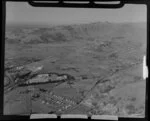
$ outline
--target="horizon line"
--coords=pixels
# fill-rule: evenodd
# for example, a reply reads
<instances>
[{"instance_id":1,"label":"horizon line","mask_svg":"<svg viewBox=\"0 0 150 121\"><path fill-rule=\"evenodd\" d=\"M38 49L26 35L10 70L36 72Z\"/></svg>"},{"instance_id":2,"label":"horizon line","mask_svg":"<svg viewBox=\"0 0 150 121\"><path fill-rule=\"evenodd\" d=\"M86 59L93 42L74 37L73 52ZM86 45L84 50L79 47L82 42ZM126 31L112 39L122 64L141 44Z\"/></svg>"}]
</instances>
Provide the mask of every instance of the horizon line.
<instances>
[{"instance_id":1,"label":"horizon line","mask_svg":"<svg viewBox=\"0 0 150 121\"><path fill-rule=\"evenodd\" d=\"M17 25L31 25L35 26L33 25L40 26L59 26L63 25L61 26L66 25L74 25L87 24L102 23L118 24L124 24L129 23L127 24L132 23L134 23L132 24L137 23L147 23L147 21L128 21L118 22L112 21L114 22L106 21L102 21L88 22L82 23L84 22L80 23L50 23L36 22L8 22L7 20L6 25L7 26L11 25L9 26Z\"/></svg>"}]
</instances>

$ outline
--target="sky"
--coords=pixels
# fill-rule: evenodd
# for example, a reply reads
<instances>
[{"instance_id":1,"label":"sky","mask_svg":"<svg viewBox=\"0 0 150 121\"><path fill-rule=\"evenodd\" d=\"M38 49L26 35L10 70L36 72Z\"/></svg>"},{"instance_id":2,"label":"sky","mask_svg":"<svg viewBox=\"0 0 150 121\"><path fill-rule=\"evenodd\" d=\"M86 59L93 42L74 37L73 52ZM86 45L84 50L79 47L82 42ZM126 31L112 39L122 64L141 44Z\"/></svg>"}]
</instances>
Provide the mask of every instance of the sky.
<instances>
[{"instance_id":1,"label":"sky","mask_svg":"<svg viewBox=\"0 0 150 121\"><path fill-rule=\"evenodd\" d=\"M98 22L102 22L106 21L111 22L144 22L146 21L146 17L147 11L146 5L134 5L128 4L123 7L124 8L114 9L98 9L78 8L55 8L33 7L28 4L29 3L23 2L7 2L6 5L6 23L28 23L37 24L35 23L42 24L56 25L59 24L78 24L83 23Z\"/></svg>"}]
</instances>

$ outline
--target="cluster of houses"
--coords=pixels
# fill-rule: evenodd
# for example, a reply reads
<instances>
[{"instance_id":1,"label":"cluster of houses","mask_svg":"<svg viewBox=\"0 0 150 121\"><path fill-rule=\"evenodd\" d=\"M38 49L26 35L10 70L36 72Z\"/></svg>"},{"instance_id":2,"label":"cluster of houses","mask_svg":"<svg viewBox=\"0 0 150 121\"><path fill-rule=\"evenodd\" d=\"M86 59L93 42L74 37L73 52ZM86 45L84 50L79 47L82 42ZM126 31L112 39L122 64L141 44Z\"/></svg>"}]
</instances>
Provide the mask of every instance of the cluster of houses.
<instances>
[{"instance_id":1,"label":"cluster of houses","mask_svg":"<svg viewBox=\"0 0 150 121\"><path fill-rule=\"evenodd\" d=\"M29 70L26 68L22 66L18 66L20 67L15 67L10 70L10 74L12 72L16 72L16 74L15 74L17 78L13 81L18 84L19 84L18 86L25 85L36 84L40 83L39 84L48 82L49 83L54 82L58 82L70 80L74 80L74 77L70 75L66 74L48 73L42 74L34 73L34 76L31 76L33 71ZM55 95L54 93L48 91L43 89L44 90L37 90L37 96L34 89L34 91L32 91L35 95L34 94L33 99L40 99L41 103L46 105L49 106L51 105L55 110L57 107L57 111L60 112L65 111L72 108L72 107L76 105L76 102L71 99L70 99L67 97ZM25 79L24 81L20 81L21 78ZM23 93L27 93L31 91L27 91Z\"/></svg>"},{"instance_id":2,"label":"cluster of houses","mask_svg":"<svg viewBox=\"0 0 150 121\"><path fill-rule=\"evenodd\" d=\"M67 110L71 108L76 105L76 104L77 103L72 100L65 97L56 95L51 92L49 93L44 93L43 97L41 101L42 104L51 105L59 109L56 111L60 111L59 112Z\"/></svg>"}]
</instances>

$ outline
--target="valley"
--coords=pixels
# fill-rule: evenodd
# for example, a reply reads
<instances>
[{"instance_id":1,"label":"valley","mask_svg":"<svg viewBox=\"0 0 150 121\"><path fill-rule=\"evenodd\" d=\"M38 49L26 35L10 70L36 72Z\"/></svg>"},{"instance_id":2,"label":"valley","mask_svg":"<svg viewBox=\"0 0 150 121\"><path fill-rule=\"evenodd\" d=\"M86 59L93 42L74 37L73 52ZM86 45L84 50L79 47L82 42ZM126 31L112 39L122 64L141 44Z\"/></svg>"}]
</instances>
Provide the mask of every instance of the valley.
<instances>
[{"instance_id":1,"label":"valley","mask_svg":"<svg viewBox=\"0 0 150 121\"><path fill-rule=\"evenodd\" d=\"M146 23L120 23L96 22L96 23L68 25L64 25L49 27L17 27L6 27L5 54L5 67L6 77L5 81L4 108L4 114L9 115L19 114L20 115L28 115L32 113L47 113L51 114L55 113L59 115L62 114L69 114L106 115L128 116L133 115L138 115L144 118L145 110L145 93L146 83L143 79L143 56L146 55Z\"/></svg>"}]
</instances>

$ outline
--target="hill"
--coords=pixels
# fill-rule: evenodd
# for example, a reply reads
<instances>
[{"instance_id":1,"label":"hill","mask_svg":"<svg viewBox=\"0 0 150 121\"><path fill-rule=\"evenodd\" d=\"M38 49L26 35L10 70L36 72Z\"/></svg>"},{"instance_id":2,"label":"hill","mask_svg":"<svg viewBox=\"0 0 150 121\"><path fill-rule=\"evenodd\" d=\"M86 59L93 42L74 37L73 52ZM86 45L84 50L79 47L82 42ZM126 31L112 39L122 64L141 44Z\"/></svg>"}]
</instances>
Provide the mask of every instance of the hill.
<instances>
[{"instance_id":1,"label":"hill","mask_svg":"<svg viewBox=\"0 0 150 121\"><path fill-rule=\"evenodd\" d=\"M146 33L146 24L144 23L117 23L101 22L97 22L95 23L84 24L72 25L62 25L50 27L49 25L46 29L46 27L24 26L10 26L10 25L6 27L6 42L11 43L28 43L32 44L45 43L57 42L57 43L61 42L72 41L82 39L87 39L93 41L91 40L98 39L117 39L122 38L130 39L138 41L145 39L143 35L147 34Z\"/></svg>"}]
</instances>

